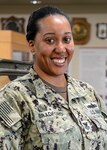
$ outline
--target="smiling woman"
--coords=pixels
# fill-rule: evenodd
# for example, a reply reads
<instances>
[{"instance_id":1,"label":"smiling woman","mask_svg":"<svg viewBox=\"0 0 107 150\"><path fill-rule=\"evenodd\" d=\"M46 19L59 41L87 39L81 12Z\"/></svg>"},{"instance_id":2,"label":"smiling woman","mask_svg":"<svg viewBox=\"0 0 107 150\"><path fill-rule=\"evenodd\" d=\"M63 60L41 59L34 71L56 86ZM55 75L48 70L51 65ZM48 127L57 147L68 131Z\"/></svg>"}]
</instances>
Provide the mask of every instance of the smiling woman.
<instances>
[{"instance_id":1,"label":"smiling woman","mask_svg":"<svg viewBox=\"0 0 107 150\"><path fill-rule=\"evenodd\" d=\"M66 18L60 15L55 15L57 16L49 16L38 21L39 29L40 27L39 32L34 40L30 40L29 43L31 44L29 44L32 53L32 50L35 57L35 61L34 68L35 70L39 75L42 79L47 80L47 75L49 76L54 76L55 75L57 80L57 76L60 75L60 80L65 80L63 74L64 76L64 73L67 69L67 67L72 56L74 50L74 46L71 32L71 28L69 23ZM50 79L49 77L48 81L54 84L56 84L53 77L53 79ZM63 82L60 82L59 85L63 84ZM58 79L59 81L59 76Z\"/></svg>"},{"instance_id":2,"label":"smiling woman","mask_svg":"<svg viewBox=\"0 0 107 150\"><path fill-rule=\"evenodd\" d=\"M76 150L96 150L107 150L107 110L101 98L97 93L92 86L86 83L77 80L69 76L66 71L71 60L74 52L74 44L71 31L71 25L68 17L61 10L56 7L50 6L44 6L35 11L30 15L27 26L26 36L29 46L29 48L34 58L32 66L27 74L14 80L1 89L0 94L0 139L0 149L33 150Z\"/></svg>"}]
</instances>

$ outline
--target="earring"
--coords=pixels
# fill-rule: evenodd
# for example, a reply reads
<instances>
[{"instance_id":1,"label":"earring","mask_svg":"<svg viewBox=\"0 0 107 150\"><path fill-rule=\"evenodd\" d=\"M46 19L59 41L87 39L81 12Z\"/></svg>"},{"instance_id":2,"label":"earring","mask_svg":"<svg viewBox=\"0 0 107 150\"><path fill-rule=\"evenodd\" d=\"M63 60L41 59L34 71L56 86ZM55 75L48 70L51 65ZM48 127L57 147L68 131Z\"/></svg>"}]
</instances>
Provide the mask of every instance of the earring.
<instances>
[{"instance_id":1,"label":"earring","mask_svg":"<svg viewBox=\"0 0 107 150\"><path fill-rule=\"evenodd\" d=\"M31 53L34 55L35 54L35 50L33 49L31 49Z\"/></svg>"}]
</instances>

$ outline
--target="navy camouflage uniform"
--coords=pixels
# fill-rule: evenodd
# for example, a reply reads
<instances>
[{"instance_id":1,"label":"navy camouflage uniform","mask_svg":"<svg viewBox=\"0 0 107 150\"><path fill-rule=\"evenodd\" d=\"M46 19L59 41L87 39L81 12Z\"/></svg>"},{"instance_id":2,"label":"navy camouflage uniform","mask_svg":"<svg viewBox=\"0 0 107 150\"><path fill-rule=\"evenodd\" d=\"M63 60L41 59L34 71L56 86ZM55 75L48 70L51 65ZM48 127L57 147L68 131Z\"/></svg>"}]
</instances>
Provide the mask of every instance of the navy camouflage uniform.
<instances>
[{"instance_id":1,"label":"navy camouflage uniform","mask_svg":"<svg viewBox=\"0 0 107 150\"><path fill-rule=\"evenodd\" d=\"M0 150L107 150L107 110L102 99L98 95L94 89L89 85L85 83L76 80L66 75L68 83L67 87L68 95L68 101L65 101L65 99L53 89L43 82L33 69L31 68L28 74L15 80L4 87L0 92Z\"/></svg>"}]
</instances>

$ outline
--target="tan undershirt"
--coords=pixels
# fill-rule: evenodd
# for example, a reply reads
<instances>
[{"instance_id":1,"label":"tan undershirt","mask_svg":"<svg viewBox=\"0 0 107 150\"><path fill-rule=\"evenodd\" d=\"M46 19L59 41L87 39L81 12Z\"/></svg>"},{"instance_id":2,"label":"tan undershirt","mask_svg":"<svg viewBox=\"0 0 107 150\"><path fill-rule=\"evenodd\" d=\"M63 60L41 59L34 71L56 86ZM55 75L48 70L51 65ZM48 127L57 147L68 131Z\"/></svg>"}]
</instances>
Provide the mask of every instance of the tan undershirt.
<instances>
[{"instance_id":1,"label":"tan undershirt","mask_svg":"<svg viewBox=\"0 0 107 150\"><path fill-rule=\"evenodd\" d=\"M64 87L58 87L53 85L42 79L42 81L52 88L58 93L66 100L67 100L67 87L66 86Z\"/></svg>"}]
</instances>

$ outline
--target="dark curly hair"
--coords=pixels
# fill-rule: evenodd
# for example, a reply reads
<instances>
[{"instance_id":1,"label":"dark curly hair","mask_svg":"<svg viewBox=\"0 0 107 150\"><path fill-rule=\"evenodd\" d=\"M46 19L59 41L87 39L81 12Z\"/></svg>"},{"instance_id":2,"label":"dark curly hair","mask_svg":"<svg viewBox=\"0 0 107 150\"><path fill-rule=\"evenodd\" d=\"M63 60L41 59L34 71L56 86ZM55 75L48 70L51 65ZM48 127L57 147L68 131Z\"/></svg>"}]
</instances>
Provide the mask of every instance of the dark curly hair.
<instances>
[{"instance_id":1,"label":"dark curly hair","mask_svg":"<svg viewBox=\"0 0 107 150\"><path fill-rule=\"evenodd\" d=\"M26 38L29 43L29 40L34 40L34 39L36 35L39 30L38 20L39 21L41 19L50 15L56 15L56 14L64 16L70 23L68 16L62 11L58 8L53 6L45 6L43 7L42 7L37 10L33 12L32 13L29 18L28 21L26 32Z\"/></svg>"}]
</instances>

